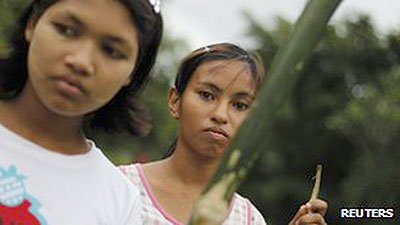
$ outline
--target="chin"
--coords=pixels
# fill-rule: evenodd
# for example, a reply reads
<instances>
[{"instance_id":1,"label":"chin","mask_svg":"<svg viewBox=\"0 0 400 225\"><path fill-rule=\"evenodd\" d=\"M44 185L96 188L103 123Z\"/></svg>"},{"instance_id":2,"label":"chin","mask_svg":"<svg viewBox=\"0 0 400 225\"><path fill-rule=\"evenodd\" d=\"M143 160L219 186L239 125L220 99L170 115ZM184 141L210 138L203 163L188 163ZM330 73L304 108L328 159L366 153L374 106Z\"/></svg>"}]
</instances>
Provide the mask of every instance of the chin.
<instances>
[{"instance_id":1,"label":"chin","mask_svg":"<svg viewBox=\"0 0 400 225\"><path fill-rule=\"evenodd\" d=\"M215 157L219 159L220 158L222 157L225 151L225 147L221 147L220 145L212 145L214 146L210 146L209 150L207 152L207 156L211 157Z\"/></svg>"},{"instance_id":2,"label":"chin","mask_svg":"<svg viewBox=\"0 0 400 225\"><path fill-rule=\"evenodd\" d=\"M91 111L88 109L86 109L74 106L62 104L63 105L57 104L46 104L46 108L47 108L52 112L60 116L67 117L80 117L85 115L89 113Z\"/></svg>"}]
</instances>

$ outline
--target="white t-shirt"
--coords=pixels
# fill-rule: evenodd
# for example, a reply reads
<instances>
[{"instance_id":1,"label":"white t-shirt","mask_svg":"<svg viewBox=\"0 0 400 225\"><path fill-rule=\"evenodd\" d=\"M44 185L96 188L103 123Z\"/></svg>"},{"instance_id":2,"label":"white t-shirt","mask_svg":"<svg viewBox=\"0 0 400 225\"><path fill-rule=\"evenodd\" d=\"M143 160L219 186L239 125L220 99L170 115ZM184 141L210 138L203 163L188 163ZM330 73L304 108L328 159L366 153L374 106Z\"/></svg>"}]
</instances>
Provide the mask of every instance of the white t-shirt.
<instances>
[{"instance_id":1,"label":"white t-shirt","mask_svg":"<svg viewBox=\"0 0 400 225\"><path fill-rule=\"evenodd\" d=\"M138 189L127 180L102 153L93 142L90 142L92 147L88 153L81 155L65 155L50 151L27 140L9 130L0 124L0 224L63 225L142 225L140 216L141 204Z\"/></svg>"}]
</instances>

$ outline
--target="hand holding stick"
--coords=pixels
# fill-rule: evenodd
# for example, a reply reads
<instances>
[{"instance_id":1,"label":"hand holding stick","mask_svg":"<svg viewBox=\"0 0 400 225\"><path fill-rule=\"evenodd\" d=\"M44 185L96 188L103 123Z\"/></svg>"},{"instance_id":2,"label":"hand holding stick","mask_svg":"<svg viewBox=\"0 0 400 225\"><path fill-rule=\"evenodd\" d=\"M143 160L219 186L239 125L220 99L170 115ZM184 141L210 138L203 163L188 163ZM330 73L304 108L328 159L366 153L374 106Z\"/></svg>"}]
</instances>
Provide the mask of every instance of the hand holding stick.
<instances>
[{"instance_id":1,"label":"hand holding stick","mask_svg":"<svg viewBox=\"0 0 400 225\"><path fill-rule=\"evenodd\" d=\"M324 217L328 206L326 202L320 199L318 199L318 195L320 190L321 179L322 169L322 165L318 165L316 174L315 179L315 183L311 195L310 199L306 204L301 206L299 210L289 224L290 225L300 225L311 224L326 225Z\"/></svg>"}]
</instances>

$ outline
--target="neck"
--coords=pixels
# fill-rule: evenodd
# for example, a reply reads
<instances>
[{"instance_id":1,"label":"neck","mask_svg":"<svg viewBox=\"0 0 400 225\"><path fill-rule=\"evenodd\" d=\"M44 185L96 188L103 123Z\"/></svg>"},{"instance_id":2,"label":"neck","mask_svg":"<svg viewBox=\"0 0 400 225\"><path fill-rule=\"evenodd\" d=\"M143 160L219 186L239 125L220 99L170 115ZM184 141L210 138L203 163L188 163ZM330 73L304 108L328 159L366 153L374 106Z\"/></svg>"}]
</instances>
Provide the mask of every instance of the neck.
<instances>
[{"instance_id":1,"label":"neck","mask_svg":"<svg viewBox=\"0 0 400 225\"><path fill-rule=\"evenodd\" d=\"M10 100L0 102L0 123L12 131L32 142L50 150L53 151L65 154L81 154L87 152L89 148L82 131L81 128L83 118L71 117L63 117L51 111L41 104L38 104L38 101L33 94L27 94L25 89L17 98Z\"/></svg>"},{"instance_id":2,"label":"neck","mask_svg":"<svg viewBox=\"0 0 400 225\"><path fill-rule=\"evenodd\" d=\"M202 156L189 148L188 146L178 140L177 145L172 156L165 160L167 168L178 179L184 184L189 184L201 187L203 190L213 175L219 164L219 158L209 158Z\"/></svg>"}]
</instances>

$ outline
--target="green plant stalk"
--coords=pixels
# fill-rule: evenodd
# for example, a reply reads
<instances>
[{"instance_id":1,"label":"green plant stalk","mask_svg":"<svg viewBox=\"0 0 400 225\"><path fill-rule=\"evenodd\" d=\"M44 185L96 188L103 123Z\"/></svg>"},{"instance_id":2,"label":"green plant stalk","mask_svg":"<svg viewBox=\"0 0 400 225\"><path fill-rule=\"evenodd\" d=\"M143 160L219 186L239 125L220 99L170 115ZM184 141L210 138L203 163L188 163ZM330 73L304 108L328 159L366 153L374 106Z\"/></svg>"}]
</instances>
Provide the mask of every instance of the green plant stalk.
<instances>
[{"instance_id":1,"label":"green plant stalk","mask_svg":"<svg viewBox=\"0 0 400 225\"><path fill-rule=\"evenodd\" d=\"M304 64L311 54L314 48L324 33L329 20L341 2L341 0L309 0L294 28L285 47L280 49L274 58L269 75L268 80L260 89L258 99L253 105L251 114L241 127L232 143L227 149L219 167L212 178L208 186L194 206L189 225L218 225L222 223L226 216L228 209L230 200L240 184L245 178L248 171L260 154L268 150L267 144L270 136L277 111L286 103L290 100L290 96L299 77Z\"/></svg>"}]
</instances>

